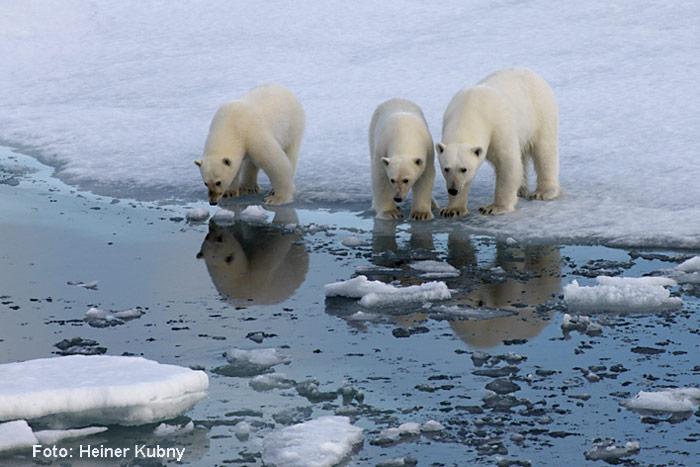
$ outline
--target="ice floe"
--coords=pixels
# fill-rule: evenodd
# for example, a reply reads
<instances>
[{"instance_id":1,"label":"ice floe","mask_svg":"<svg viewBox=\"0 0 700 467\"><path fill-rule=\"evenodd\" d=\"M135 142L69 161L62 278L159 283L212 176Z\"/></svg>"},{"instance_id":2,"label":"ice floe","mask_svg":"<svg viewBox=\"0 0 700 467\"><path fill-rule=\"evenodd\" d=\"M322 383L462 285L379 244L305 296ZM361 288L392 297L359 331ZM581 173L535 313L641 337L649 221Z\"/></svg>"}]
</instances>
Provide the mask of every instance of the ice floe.
<instances>
[{"instance_id":1,"label":"ice floe","mask_svg":"<svg viewBox=\"0 0 700 467\"><path fill-rule=\"evenodd\" d=\"M95 281L86 282L80 281L68 281L66 285L70 285L91 290L97 290L98 283L99 282L95 280Z\"/></svg>"},{"instance_id":2,"label":"ice floe","mask_svg":"<svg viewBox=\"0 0 700 467\"><path fill-rule=\"evenodd\" d=\"M101 309L92 306L85 314L84 319L88 324L94 327L106 327L123 324L127 321L141 317L145 313L142 309L138 307L120 311L109 311Z\"/></svg>"},{"instance_id":3,"label":"ice floe","mask_svg":"<svg viewBox=\"0 0 700 467\"><path fill-rule=\"evenodd\" d=\"M234 223L236 219L236 216L234 212L227 209L220 209L211 217L211 221L218 225L229 225Z\"/></svg>"},{"instance_id":4,"label":"ice floe","mask_svg":"<svg viewBox=\"0 0 700 467\"><path fill-rule=\"evenodd\" d=\"M582 286L575 280L564 287L564 297L568 307L571 311L650 312L676 309L682 307L682 300L677 297L672 297L669 290L665 287L677 285L675 280L664 277L644 277L638 278L599 276L596 279L597 285L587 286Z\"/></svg>"},{"instance_id":5,"label":"ice floe","mask_svg":"<svg viewBox=\"0 0 700 467\"><path fill-rule=\"evenodd\" d=\"M188 222L202 222L206 221L209 217L209 213L208 209L204 208L194 208L186 211L185 215Z\"/></svg>"},{"instance_id":6,"label":"ice floe","mask_svg":"<svg viewBox=\"0 0 700 467\"><path fill-rule=\"evenodd\" d=\"M55 426L79 426L93 423L108 424L133 425L158 422L178 416L207 396L208 378L204 372L178 366L164 364L138 357L73 355L61 357L39 359L0 365L0 420L28 419L43 419Z\"/></svg>"},{"instance_id":7,"label":"ice floe","mask_svg":"<svg viewBox=\"0 0 700 467\"><path fill-rule=\"evenodd\" d=\"M413 269L422 272L421 277L430 278L441 278L458 277L460 274L459 270L448 263L432 260L415 261L409 265Z\"/></svg>"},{"instance_id":8,"label":"ice floe","mask_svg":"<svg viewBox=\"0 0 700 467\"><path fill-rule=\"evenodd\" d=\"M272 432L264 438L262 458L264 463L281 467L330 467L336 465L349 456L354 446L363 440L362 429L351 424L349 418L344 416L324 416L316 419L286 427Z\"/></svg>"},{"instance_id":9,"label":"ice floe","mask_svg":"<svg viewBox=\"0 0 700 467\"><path fill-rule=\"evenodd\" d=\"M374 307L412 303L421 303L436 300L443 300L451 298L451 293L444 282L431 282L405 287L398 287L378 281L369 281L366 276L361 275L352 279L328 284L324 286L326 298L340 296L354 298L360 298L360 305L367 307Z\"/></svg>"},{"instance_id":10,"label":"ice floe","mask_svg":"<svg viewBox=\"0 0 700 467\"><path fill-rule=\"evenodd\" d=\"M610 463L619 463L621 459L637 454L640 450L640 443L637 441L629 441L622 445L617 445L615 441L610 439L604 439L602 440L595 440L591 449L587 450L584 455L587 460L601 460Z\"/></svg>"},{"instance_id":11,"label":"ice floe","mask_svg":"<svg viewBox=\"0 0 700 467\"><path fill-rule=\"evenodd\" d=\"M591 318L587 316L573 316L565 312L562 319L561 328L564 334L568 334L572 331L576 331L592 336L600 335L602 332L602 327L600 324L592 322Z\"/></svg>"},{"instance_id":12,"label":"ice floe","mask_svg":"<svg viewBox=\"0 0 700 467\"><path fill-rule=\"evenodd\" d=\"M252 205L247 207L240 213L239 218L242 220L252 222L262 222L266 220L269 216L269 212L262 207L258 205Z\"/></svg>"},{"instance_id":13,"label":"ice floe","mask_svg":"<svg viewBox=\"0 0 700 467\"><path fill-rule=\"evenodd\" d=\"M700 402L700 388L687 387L685 388L671 388L659 391L641 391L633 398L624 402L623 405L628 408L636 411L661 412L669 412L673 413L682 412L692 412L698 409Z\"/></svg>"},{"instance_id":14,"label":"ice floe","mask_svg":"<svg viewBox=\"0 0 700 467\"><path fill-rule=\"evenodd\" d=\"M686 284L700 284L700 256L696 256L689 259L678 265L673 272L673 276L678 282Z\"/></svg>"},{"instance_id":15,"label":"ice floe","mask_svg":"<svg viewBox=\"0 0 700 467\"><path fill-rule=\"evenodd\" d=\"M247 350L235 348L228 351L223 354L229 364L215 369L216 372L225 376L238 377L249 377L269 373L273 371L272 367L281 364L291 362L290 358L275 348L267 348Z\"/></svg>"},{"instance_id":16,"label":"ice floe","mask_svg":"<svg viewBox=\"0 0 700 467\"><path fill-rule=\"evenodd\" d=\"M69 439L80 438L89 436L107 431L108 427L98 426L91 426L82 428L59 430L42 430L34 432L34 433L40 444L54 444L60 441Z\"/></svg>"},{"instance_id":17,"label":"ice floe","mask_svg":"<svg viewBox=\"0 0 700 467\"><path fill-rule=\"evenodd\" d=\"M194 429L194 423L190 421L184 424L174 424L162 423L157 426L156 427L153 432L154 435L160 437L178 436L184 434L191 433Z\"/></svg>"},{"instance_id":18,"label":"ice floe","mask_svg":"<svg viewBox=\"0 0 700 467\"><path fill-rule=\"evenodd\" d=\"M344 246L352 248L364 245L366 242L359 237L355 235L351 235L351 236L346 237L341 240L341 244Z\"/></svg>"},{"instance_id":19,"label":"ice floe","mask_svg":"<svg viewBox=\"0 0 700 467\"><path fill-rule=\"evenodd\" d=\"M296 383L295 381L289 378L284 373L274 373L270 374L264 374L255 376L250 380L249 384L255 391L267 391L275 389L288 389L294 387Z\"/></svg>"},{"instance_id":20,"label":"ice floe","mask_svg":"<svg viewBox=\"0 0 700 467\"><path fill-rule=\"evenodd\" d=\"M0 453L8 451L12 451L28 449L37 444L54 444L62 440L85 437L107 431L108 427L88 427L76 429L58 430L47 430L33 431L26 420L15 420L8 422L0 423Z\"/></svg>"}]
</instances>

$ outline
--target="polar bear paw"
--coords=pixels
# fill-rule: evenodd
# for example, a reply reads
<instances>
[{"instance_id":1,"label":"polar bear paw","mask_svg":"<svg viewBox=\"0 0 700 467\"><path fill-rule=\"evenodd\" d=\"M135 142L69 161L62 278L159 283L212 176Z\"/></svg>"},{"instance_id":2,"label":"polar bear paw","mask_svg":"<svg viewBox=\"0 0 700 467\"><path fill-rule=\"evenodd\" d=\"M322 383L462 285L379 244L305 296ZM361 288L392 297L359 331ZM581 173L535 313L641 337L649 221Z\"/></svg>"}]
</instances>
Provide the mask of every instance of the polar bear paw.
<instances>
[{"instance_id":1,"label":"polar bear paw","mask_svg":"<svg viewBox=\"0 0 700 467\"><path fill-rule=\"evenodd\" d=\"M240 196L241 192L240 189L230 189L226 191L225 191L222 196L224 198L232 198Z\"/></svg>"},{"instance_id":2,"label":"polar bear paw","mask_svg":"<svg viewBox=\"0 0 700 467\"><path fill-rule=\"evenodd\" d=\"M457 217L466 216L469 212L467 208L457 207L447 207L440 210L440 215L443 217Z\"/></svg>"},{"instance_id":3,"label":"polar bear paw","mask_svg":"<svg viewBox=\"0 0 700 467\"><path fill-rule=\"evenodd\" d=\"M264 204L271 205L282 205L291 203L293 200L292 198L274 194L270 194L264 198Z\"/></svg>"},{"instance_id":4,"label":"polar bear paw","mask_svg":"<svg viewBox=\"0 0 700 467\"><path fill-rule=\"evenodd\" d=\"M480 213L486 215L497 215L506 213L514 211L514 208L509 208L501 206L494 204L489 205L478 208Z\"/></svg>"},{"instance_id":5,"label":"polar bear paw","mask_svg":"<svg viewBox=\"0 0 700 467\"><path fill-rule=\"evenodd\" d=\"M529 197L529 191L527 186L522 186L518 189L517 196L521 198L528 199Z\"/></svg>"},{"instance_id":6,"label":"polar bear paw","mask_svg":"<svg viewBox=\"0 0 700 467\"><path fill-rule=\"evenodd\" d=\"M410 214L410 218L413 220L419 220L423 221L426 220L430 220L434 217L431 211L429 210L422 211L416 210L417 211L412 211Z\"/></svg>"},{"instance_id":7,"label":"polar bear paw","mask_svg":"<svg viewBox=\"0 0 700 467\"><path fill-rule=\"evenodd\" d=\"M403 218L403 214L401 211L398 207L395 207L392 209L385 210L380 212L377 217L381 219L399 219Z\"/></svg>"},{"instance_id":8,"label":"polar bear paw","mask_svg":"<svg viewBox=\"0 0 700 467\"><path fill-rule=\"evenodd\" d=\"M245 186L241 186L240 188L240 192L242 195L247 194L256 194L260 192L260 188L259 185L255 184L256 185Z\"/></svg>"},{"instance_id":9,"label":"polar bear paw","mask_svg":"<svg viewBox=\"0 0 700 467\"><path fill-rule=\"evenodd\" d=\"M530 200L543 200L545 201L554 199L559 196L560 192L558 188L551 188L547 189L538 189L528 196Z\"/></svg>"}]
</instances>

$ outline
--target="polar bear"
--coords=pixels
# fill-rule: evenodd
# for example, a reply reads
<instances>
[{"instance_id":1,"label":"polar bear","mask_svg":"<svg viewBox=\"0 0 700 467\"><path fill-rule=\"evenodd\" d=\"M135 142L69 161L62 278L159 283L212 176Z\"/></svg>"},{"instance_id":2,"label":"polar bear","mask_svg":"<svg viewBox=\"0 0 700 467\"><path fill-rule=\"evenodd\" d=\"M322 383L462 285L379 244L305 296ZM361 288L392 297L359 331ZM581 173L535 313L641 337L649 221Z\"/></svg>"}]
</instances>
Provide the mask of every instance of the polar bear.
<instances>
[{"instance_id":1,"label":"polar bear","mask_svg":"<svg viewBox=\"0 0 700 467\"><path fill-rule=\"evenodd\" d=\"M212 121L205 146L203 159L194 161L199 168L208 191L209 203L214 206L224 197L260 192L257 182L258 171L262 169L268 176L272 185L272 192L265 199L265 204L278 205L292 203L294 192L294 178L305 121L304 111L300 103L291 91L279 85L265 85L254 88L239 100L225 104L218 109Z\"/></svg>"},{"instance_id":2,"label":"polar bear","mask_svg":"<svg viewBox=\"0 0 700 467\"><path fill-rule=\"evenodd\" d=\"M369 134L373 196L372 206L378 218L387 219L401 218L402 214L396 203L400 203L407 198L409 191L413 189L412 207L410 217L417 220L425 220L432 219L432 191L435 175L433 142L426 122L420 107L410 101L396 98L384 102L378 106L372 117Z\"/></svg>"},{"instance_id":3,"label":"polar bear","mask_svg":"<svg viewBox=\"0 0 700 467\"><path fill-rule=\"evenodd\" d=\"M438 159L446 182L449 199L448 206L441 211L441 215L449 217L466 215L469 189L472 179L485 159L494 165L496 176L495 199L493 204L479 208L482 214L500 214L513 211L517 202L517 196L528 197L527 162L532 158L537 176L537 186L535 191L529 195L529 199L550 200L559 196L558 123L558 108L553 91L541 77L528 69L507 69L493 73L473 87L461 90L453 97L444 114L442 142L436 145Z\"/></svg>"}]
</instances>

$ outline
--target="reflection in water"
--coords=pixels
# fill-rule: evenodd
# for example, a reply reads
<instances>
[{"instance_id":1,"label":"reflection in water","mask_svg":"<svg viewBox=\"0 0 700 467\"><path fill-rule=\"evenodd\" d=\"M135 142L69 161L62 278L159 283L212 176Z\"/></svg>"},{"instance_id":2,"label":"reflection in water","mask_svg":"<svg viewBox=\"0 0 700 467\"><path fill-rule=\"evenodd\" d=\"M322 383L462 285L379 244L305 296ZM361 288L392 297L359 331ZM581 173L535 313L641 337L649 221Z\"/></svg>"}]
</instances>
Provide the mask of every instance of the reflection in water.
<instances>
[{"instance_id":1,"label":"reflection in water","mask_svg":"<svg viewBox=\"0 0 700 467\"><path fill-rule=\"evenodd\" d=\"M213 283L218 291L235 305L256 304L275 304L283 301L292 295L305 279L309 264L309 256L301 240L301 234L296 231L291 232L281 227L290 224L299 224L295 209L288 207L274 208L275 216L271 224L241 221L237 220L233 225L220 226L210 222L209 229L197 257L204 259Z\"/></svg>"},{"instance_id":2,"label":"reflection in water","mask_svg":"<svg viewBox=\"0 0 700 467\"><path fill-rule=\"evenodd\" d=\"M457 227L448 233L446 261L461 270L460 277L444 279L448 286L456 291L446 305L474 309L498 309L512 311L513 315L486 319L452 320L450 325L454 333L467 344L478 347L489 347L501 344L503 340L520 339L529 339L539 334L549 321L549 314L536 311L537 307L556 296L561 291L561 255L558 247L538 245L512 246L499 242L494 246L481 247L482 254L495 253L493 260L486 262L478 259L478 251L469 235ZM373 234L373 263L380 268L376 274L369 274L371 279L388 280L398 280L404 286L423 281L406 267L412 260L443 256L434 246L433 229L423 223L411 225L408 241L400 245L396 237L397 222L375 220ZM428 318L428 313L393 314L390 319L399 326L408 328L417 325ZM334 301L335 314L340 311ZM401 268L401 270L393 269L388 272L385 268Z\"/></svg>"}]
</instances>

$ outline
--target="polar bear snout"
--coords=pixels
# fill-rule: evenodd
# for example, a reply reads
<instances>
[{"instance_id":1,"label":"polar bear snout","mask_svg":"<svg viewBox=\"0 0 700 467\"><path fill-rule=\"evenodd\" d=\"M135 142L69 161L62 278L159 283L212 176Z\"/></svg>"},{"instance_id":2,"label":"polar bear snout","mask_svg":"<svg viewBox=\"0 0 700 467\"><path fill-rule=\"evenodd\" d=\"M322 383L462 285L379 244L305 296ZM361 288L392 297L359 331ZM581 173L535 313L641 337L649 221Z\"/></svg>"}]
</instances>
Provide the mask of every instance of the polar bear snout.
<instances>
[{"instance_id":1,"label":"polar bear snout","mask_svg":"<svg viewBox=\"0 0 700 467\"><path fill-rule=\"evenodd\" d=\"M403 202L403 198L399 196L396 196L392 199L396 202L399 203Z\"/></svg>"},{"instance_id":2,"label":"polar bear snout","mask_svg":"<svg viewBox=\"0 0 700 467\"><path fill-rule=\"evenodd\" d=\"M456 196L459 192L459 190L455 188L449 188L448 190L448 194L452 196Z\"/></svg>"}]
</instances>

